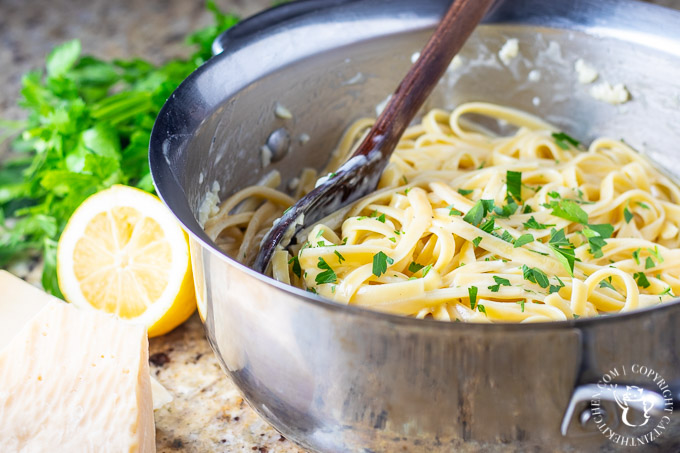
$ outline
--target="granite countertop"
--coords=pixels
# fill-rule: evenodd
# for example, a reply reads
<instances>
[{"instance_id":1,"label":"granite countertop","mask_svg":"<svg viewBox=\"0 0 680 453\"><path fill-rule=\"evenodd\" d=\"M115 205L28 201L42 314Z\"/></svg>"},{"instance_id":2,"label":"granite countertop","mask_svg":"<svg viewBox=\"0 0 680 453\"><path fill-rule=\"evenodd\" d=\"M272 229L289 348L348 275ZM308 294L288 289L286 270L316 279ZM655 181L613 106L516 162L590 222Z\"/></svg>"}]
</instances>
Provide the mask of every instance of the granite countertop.
<instances>
[{"instance_id":1,"label":"granite countertop","mask_svg":"<svg viewBox=\"0 0 680 453\"><path fill-rule=\"evenodd\" d=\"M107 58L138 56L158 63L172 57L187 56L188 50L182 41L188 33L212 22L201 0L147 0L143 2L132 0L52 0L48 6L41 0L2 0L0 19L0 86L5 87L0 93L0 118L21 119L23 113L16 107L21 75L29 70L43 65L45 56L54 45L70 39L81 38L85 53ZM173 401L155 412L157 448L159 452L222 452L249 451L278 453L302 451L263 421L245 402L231 381L222 371L206 339L198 316L194 315L190 320L169 334L150 340L150 359L152 372L174 397ZM217 0L218 5L224 10L246 16L271 5L271 0ZM680 9L680 0L656 0L660 4ZM5 150L0 145L0 158Z\"/></svg>"},{"instance_id":2,"label":"granite countertop","mask_svg":"<svg viewBox=\"0 0 680 453\"><path fill-rule=\"evenodd\" d=\"M0 4L0 86L0 119L22 119L22 112L16 105L19 93L21 76L29 70L44 66L45 56L54 45L75 38L81 39L84 53L110 59L137 56L157 62L176 57L187 56L190 50L183 42L185 36L195 29L211 24L212 20L202 0L147 0L143 2L132 0L51 0L49 6L42 0L2 0ZM194 315L190 320L169 334L150 340L151 371L173 396L173 401L155 412L157 452L256 452L283 453L303 451L264 422L245 402L234 385L221 369L206 339L198 316ZM271 5L272 0L217 0L217 4L225 11L233 12L245 17ZM32 280L39 276L39 268L31 272ZM0 146L0 158L6 150L6 143L4 148ZM29 269L12 269L20 274Z\"/></svg>"}]
</instances>

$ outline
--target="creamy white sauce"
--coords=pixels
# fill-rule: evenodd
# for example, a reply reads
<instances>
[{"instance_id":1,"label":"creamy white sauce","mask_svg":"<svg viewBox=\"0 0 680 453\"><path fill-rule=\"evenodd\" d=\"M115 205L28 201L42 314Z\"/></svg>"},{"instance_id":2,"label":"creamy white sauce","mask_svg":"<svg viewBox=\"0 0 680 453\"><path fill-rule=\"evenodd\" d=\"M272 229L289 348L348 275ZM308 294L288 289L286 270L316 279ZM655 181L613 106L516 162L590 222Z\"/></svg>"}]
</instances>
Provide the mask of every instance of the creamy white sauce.
<instances>
[{"instance_id":1,"label":"creamy white sauce","mask_svg":"<svg viewBox=\"0 0 680 453\"><path fill-rule=\"evenodd\" d=\"M624 85L620 83L612 86L609 82L605 81L591 87L590 94L593 98L614 105L626 103L630 98L630 94Z\"/></svg>"},{"instance_id":2,"label":"creamy white sauce","mask_svg":"<svg viewBox=\"0 0 680 453\"><path fill-rule=\"evenodd\" d=\"M519 46L518 39L513 38L507 40L498 53L498 55L502 62L507 66L512 60L518 56L519 52Z\"/></svg>"},{"instance_id":3,"label":"creamy white sauce","mask_svg":"<svg viewBox=\"0 0 680 453\"><path fill-rule=\"evenodd\" d=\"M575 63L575 68L578 78L579 83L584 84L589 84L593 82L598 78L599 74L597 70L591 65L586 62L582 59L578 59Z\"/></svg>"},{"instance_id":4,"label":"creamy white sauce","mask_svg":"<svg viewBox=\"0 0 680 453\"><path fill-rule=\"evenodd\" d=\"M220 188L220 184L215 180L212 185L211 191L207 192L198 210L198 221L200 226L204 227L206 221L211 217L215 215L219 212L219 207L220 199L218 195Z\"/></svg>"}]
</instances>

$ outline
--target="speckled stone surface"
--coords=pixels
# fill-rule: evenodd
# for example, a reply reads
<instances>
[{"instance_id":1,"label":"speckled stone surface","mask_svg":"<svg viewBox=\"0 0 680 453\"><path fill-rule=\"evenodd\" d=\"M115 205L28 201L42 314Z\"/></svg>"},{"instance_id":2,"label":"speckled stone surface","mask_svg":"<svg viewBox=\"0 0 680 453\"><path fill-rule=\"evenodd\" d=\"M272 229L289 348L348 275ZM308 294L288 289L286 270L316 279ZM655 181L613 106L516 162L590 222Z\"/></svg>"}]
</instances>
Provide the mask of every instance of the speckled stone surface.
<instances>
[{"instance_id":1,"label":"speckled stone surface","mask_svg":"<svg viewBox=\"0 0 680 453\"><path fill-rule=\"evenodd\" d=\"M212 22L201 0L0 0L0 118L22 119L22 111L16 107L22 74L43 65L45 56L55 44L75 38L81 39L84 53L106 58L127 58L137 56L157 62L187 54L190 50L183 42L185 35ZM283 453L303 451L281 436L255 413L240 396L236 388L221 369L205 337L199 317L195 316L166 336L150 339L151 371L174 397L173 401L155 412L157 447L158 452L255 452ZM271 0L217 0L223 10L246 16L271 5ZM11 270L35 283L39 281L40 269L21 265ZM0 157L4 148L0 147Z\"/></svg>"},{"instance_id":2,"label":"speckled stone surface","mask_svg":"<svg viewBox=\"0 0 680 453\"><path fill-rule=\"evenodd\" d=\"M157 62L188 54L182 39L191 31L210 23L210 17L199 0L0 0L0 118L21 119L23 114L16 106L21 75L27 71L43 65L44 57L54 45L69 39L81 38L85 52L104 58L130 57L137 56ZM233 384L222 371L204 335L200 321L195 314L188 322L163 337L150 339L151 371L174 397L174 401L155 412L158 452L302 452L293 443L281 436L248 407ZM224 10L246 16L270 5L271 0L217 0ZM661 5L680 8L680 0L656 0ZM28 279L36 281L40 273L34 268ZM25 275L30 268L13 270ZM4 149L0 145L0 158Z\"/></svg>"}]
</instances>

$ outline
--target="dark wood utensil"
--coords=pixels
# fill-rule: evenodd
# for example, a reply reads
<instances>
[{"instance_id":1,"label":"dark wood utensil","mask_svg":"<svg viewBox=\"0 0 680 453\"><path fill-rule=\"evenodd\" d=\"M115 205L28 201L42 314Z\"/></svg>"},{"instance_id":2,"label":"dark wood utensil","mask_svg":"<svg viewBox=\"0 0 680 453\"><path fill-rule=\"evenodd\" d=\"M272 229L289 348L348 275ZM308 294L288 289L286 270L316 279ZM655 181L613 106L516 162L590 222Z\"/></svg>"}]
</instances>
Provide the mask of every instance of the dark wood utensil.
<instances>
[{"instance_id":1,"label":"dark wood utensil","mask_svg":"<svg viewBox=\"0 0 680 453\"><path fill-rule=\"evenodd\" d=\"M253 267L256 271L264 273L276 247L284 241L289 240L306 225L312 224L375 190L381 175L400 138L453 59L492 4L494 0L454 0L417 59L397 88L388 104L363 141L348 161L339 168L334 175L302 198L286 212L279 221L265 236Z\"/></svg>"}]
</instances>

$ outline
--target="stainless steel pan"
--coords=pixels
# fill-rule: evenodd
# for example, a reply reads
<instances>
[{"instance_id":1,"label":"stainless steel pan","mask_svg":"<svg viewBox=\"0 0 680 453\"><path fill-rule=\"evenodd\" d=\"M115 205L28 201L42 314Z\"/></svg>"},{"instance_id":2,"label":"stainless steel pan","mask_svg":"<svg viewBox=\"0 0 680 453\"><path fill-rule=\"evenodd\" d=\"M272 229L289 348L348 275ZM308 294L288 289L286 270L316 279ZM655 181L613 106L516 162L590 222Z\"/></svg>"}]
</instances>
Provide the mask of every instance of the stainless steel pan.
<instances>
[{"instance_id":1,"label":"stainless steel pan","mask_svg":"<svg viewBox=\"0 0 680 453\"><path fill-rule=\"evenodd\" d=\"M283 434L312 451L611 451L639 441L647 451L680 451L680 417L669 412L679 399L680 302L634 313L546 324L520 325L478 325L416 320L371 312L357 307L338 305L264 277L222 255L195 221L203 197L217 180L221 199L253 183L273 168L280 170L285 181L297 175L303 165L321 168L344 128L355 118L374 114L374 109L395 87L449 2L442 0L309 1L288 4L243 22L214 43L219 54L189 77L170 98L157 119L151 139L150 161L157 192L189 232L196 287L208 337L227 374L234 380L251 406ZM640 3L615 0L570 1L508 0L498 6L461 52L466 63L445 78L427 106L448 107L467 100L483 100L514 106L541 115L586 142L599 134L625 138L674 176L680 173L680 13ZM602 80L625 83L634 99L616 107L592 99L572 68L579 57L597 66ZM259 148L275 133L289 136L268 167L263 169ZM496 54L508 38L519 38L521 54L506 67ZM295 115L288 121L273 114L278 101ZM660 434L650 442L649 429L661 423Z\"/></svg>"}]
</instances>

